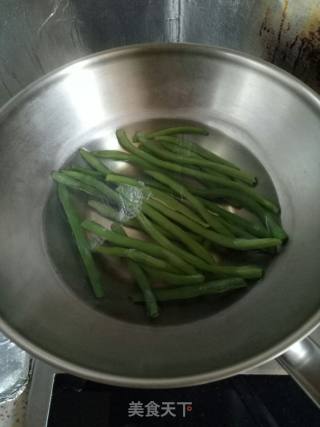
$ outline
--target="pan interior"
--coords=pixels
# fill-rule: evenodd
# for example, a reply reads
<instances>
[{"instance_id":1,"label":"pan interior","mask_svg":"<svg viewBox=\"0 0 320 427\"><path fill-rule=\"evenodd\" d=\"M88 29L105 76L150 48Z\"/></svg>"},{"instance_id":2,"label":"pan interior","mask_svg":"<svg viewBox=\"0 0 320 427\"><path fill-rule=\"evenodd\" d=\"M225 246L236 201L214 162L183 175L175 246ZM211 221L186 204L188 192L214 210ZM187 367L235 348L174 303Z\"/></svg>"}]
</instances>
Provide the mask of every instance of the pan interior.
<instances>
[{"instance_id":1,"label":"pan interior","mask_svg":"<svg viewBox=\"0 0 320 427\"><path fill-rule=\"evenodd\" d=\"M136 288L126 268L125 261L98 257L97 261L103 276L103 281L107 297L101 300L96 300L93 296L73 238L57 196L56 188L53 184L44 213L44 229L47 249L55 269L67 290L73 292L76 296L95 309L126 322L142 324L148 323L143 306L133 304L128 297ZM217 118L218 127L210 129L210 135L206 137L198 136L186 137L198 143L211 151L237 163L242 169L250 171L258 177L258 190L271 199L277 200L276 192L271 178L261 163L247 147L251 145L252 141L248 141L251 137L232 125L224 122L220 124ZM154 324L161 325L172 325L190 322L207 317L227 308L241 299L251 288L245 291L241 290L235 293L223 296L210 296L193 300L161 304L161 315ZM83 146L89 149L121 149L115 137L116 128L111 125L95 131L83 136L75 145L79 147ZM124 126L130 136L137 130L148 130L184 124L193 125L202 124L183 120L153 119L155 120L138 121L132 124ZM254 253L242 253L228 252L228 263L254 263L267 267L272 260L271 256ZM73 200L79 210L80 215L84 218L88 217L110 227L111 221L102 218L87 207L87 198L78 193L73 193ZM106 161L107 166L115 172L127 174L134 176L137 172L135 168L123 162ZM79 166L85 166L77 151L66 162L62 167ZM133 236L140 237L138 231L127 229L128 233ZM237 211L242 215L247 215L241 210ZM252 286L260 286L259 282Z\"/></svg>"}]
</instances>

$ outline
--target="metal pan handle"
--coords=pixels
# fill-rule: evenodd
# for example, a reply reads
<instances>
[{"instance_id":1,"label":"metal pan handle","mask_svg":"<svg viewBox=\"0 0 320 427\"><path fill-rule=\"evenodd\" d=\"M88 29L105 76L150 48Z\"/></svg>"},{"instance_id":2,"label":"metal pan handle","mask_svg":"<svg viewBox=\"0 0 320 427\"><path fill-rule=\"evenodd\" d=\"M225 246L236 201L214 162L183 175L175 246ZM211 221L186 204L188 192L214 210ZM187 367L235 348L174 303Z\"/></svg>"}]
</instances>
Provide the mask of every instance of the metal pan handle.
<instances>
[{"instance_id":1,"label":"metal pan handle","mask_svg":"<svg viewBox=\"0 0 320 427\"><path fill-rule=\"evenodd\" d=\"M319 408L320 406L320 348L315 341L314 342L310 337L298 342L291 346L288 351L276 359L280 364L292 377L308 395Z\"/></svg>"}]
</instances>

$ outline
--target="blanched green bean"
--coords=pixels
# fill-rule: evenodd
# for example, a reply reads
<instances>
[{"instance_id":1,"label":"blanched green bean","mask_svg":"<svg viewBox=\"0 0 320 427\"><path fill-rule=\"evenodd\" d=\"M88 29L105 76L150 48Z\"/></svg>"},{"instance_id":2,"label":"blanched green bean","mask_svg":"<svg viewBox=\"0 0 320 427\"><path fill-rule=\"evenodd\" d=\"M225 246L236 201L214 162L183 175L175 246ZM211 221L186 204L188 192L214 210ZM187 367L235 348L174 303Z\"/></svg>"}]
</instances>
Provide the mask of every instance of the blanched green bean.
<instances>
[{"instance_id":1,"label":"blanched green bean","mask_svg":"<svg viewBox=\"0 0 320 427\"><path fill-rule=\"evenodd\" d=\"M173 236L177 237L180 241L184 243L192 253L209 263L213 262L213 258L209 252L203 247L203 245L192 239L184 230L167 219L161 215L154 209L149 205L148 206L148 201L142 205L142 209L143 213L144 213L163 228L164 228L171 232ZM167 210L165 206L161 205ZM139 216L138 218L139 222L140 220ZM199 227L206 229L200 226Z\"/></svg>"},{"instance_id":2,"label":"blanched green bean","mask_svg":"<svg viewBox=\"0 0 320 427\"><path fill-rule=\"evenodd\" d=\"M169 188L189 201L192 206L203 216L210 225L213 230L226 236L230 236L230 233L221 223L218 218L216 218L207 211L203 203L189 191L186 187L163 174L159 172L151 171L145 171L145 172L161 182L161 183L166 184Z\"/></svg>"},{"instance_id":3,"label":"blanched green bean","mask_svg":"<svg viewBox=\"0 0 320 427\"><path fill-rule=\"evenodd\" d=\"M180 147L178 139L175 143L169 142L166 140L161 140L164 138L169 138L169 141L171 137L164 137L166 136L157 138L155 141L161 144L162 147L168 151L177 155L190 158L191 159L204 160L204 158L197 154L187 149ZM241 170L231 163L216 155L217 159L214 162L216 164L223 165L236 170ZM212 169L208 170L205 168L200 168L204 171L213 174ZM221 176L221 174L216 173L213 175ZM212 160L205 160L213 162Z\"/></svg>"},{"instance_id":4,"label":"blanched green bean","mask_svg":"<svg viewBox=\"0 0 320 427\"><path fill-rule=\"evenodd\" d=\"M119 205L121 205L121 199L119 194L115 191L110 188L105 184L94 177L90 176L86 174L75 171L69 170L71 171L66 171L63 173L79 181L84 184L89 185L93 187L102 194L108 198L108 200L113 202Z\"/></svg>"},{"instance_id":5,"label":"blanched green bean","mask_svg":"<svg viewBox=\"0 0 320 427\"><path fill-rule=\"evenodd\" d=\"M169 251L159 245L149 242L129 237L125 237L106 229L99 224L93 221L86 220L82 223L82 227L86 230L93 233L109 242L114 244L120 246L127 248L133 248L151 255L155 257L159 257L167 261L180 271L188 273L190 271L185 271L184 267L185 263L181 258L173 254Z\"/></svg>"},{"instance_id":6,"label":"blanched green bean","mask_svg":"<svg viewBox=\"0 0 320 427\"><path fill-rule=\"evenodd\" d=\"M168 271L174 271L169 263L163 260L159 259L140 251L136 249L129 249L121 247L115 247L99 246L94 249L94 253L95 252L108 256L113 256L122 258L126 258L138 263L154 268L161 270Z\"/></svg>"},{"instance_id":7,"label":"blanched green bean","mask_svg":"<svg viewBox=\"0 0 320 427\"><path fill-rule=\"evenodd\" d=\"M184 215L192 220L197 223L198 223L204 227L206 228L210 227L208 226L210 225L203 220L194 212L185 205L173 197L175 196L171 196L164 192L156 189L155 188L152 192L151 198L152 198L159 201L165 205L172 210L174 210Z\"/></svg>"},{"instance_id":8,"label":"blanched green bean","mask_svg":"<svg viewBox=\"0 0 320 427\"><path fill-rule=\"evenodd\" d=\"M203 199L203 203L207 206L209 210L216 213L227 221L242 228L251 234L257 237L266 237L270 236L265 228L259 223L242 217L234 213L230 212L216 204L215 202L209 200Z\"/></svg>"},{"instance_id":9,"label":"blanched green bean","mask_svg":"<svg viewBox=\"0 0 320 427\"><path fill-rule=\"evenodd\" d=\"M277 248L281 246L281 240L274 238L246 239L231 238L222 235L211 230L206 229L197 224L180 214L167 209L163 209L163 205L160 203L153 200L148 200L145 202L166 216L183 225L187 228L220 246L236 250L254 250L270 248L274 247Z\"/></svg>"},{"instance_id":10,"label":"blanched green bean","mask_svg":"<svg viewBox=\"0 0 320 427\"><path fill-rule=\"evenodd\" d=\"M81 221L76 212L70 199L69 193L67 189L64 185L60 184L58 186L58 193L59 199L62 205L72 231L76 244L84 265L91 285L95 296L98 298L100 298L104 296L101 279L99 271L96 266L90 250L89 243L86 238L85 234L81 225Z\"/></svg>"},{"instance_id":11,"label":"blanched green bean","mask_svg":"<svg viewBox=\"0 0 320 427\"><path fill-rule=\"evenodd\" d=\"M143 176L142 180L146 186L148 186L157 189L167 191L166 186L163 185L150 177L146 176Z\"/></svg>"},{"instance_id":12,"label":"blanched green bean","mask_svg":"<svg viewBox=\"0 0 320 427\"><path fill-rule=\"evenodd\" d=\"M181 253L179 250L179 248L168 239L155 227L154 228L153 224L141 213L137 215L137 219L141 225L142 229L151 237L161 246L175 254L179 257L181 257ZM193 267L186 262L184 266L184 271L190 274L196 273Z\"/></svg>"},{"instance_id":13,"label":"blanched green bean","mask_svg":"<svg viewBox=\"0 0 320 427\"><path fill-rule=\"evenodd\" d=\"M178 201L173 197L162 191L151 187L146 186L143 182L131 177L127 177L122 175L108 174L105 181L115 183L120 185L123 184L135 186L141 189L145 194L147 198L150 197L155 199L159 201L165 205L170 209L175 210L183 214L204 227L208 227L208 224L198 218L196 214L187 207Z\"/></svg>"},{"instance_id":14,"label":"blanched green bean","mask_svg":"<svg viewBox=\"0 0 320 427\"><path fill-rule=\"evenodd\" d=\"M221 198L226 199L230 201L235 201L243 207L251 212L257 216L265 227L270 231L271 235L283 241L287 241L288 236L284 229L281 227L273 216L273 214L264 210L260 205L253 200L246 196L235 191L228 189L216 189L208 191L206 197L211 196L209 197L217 199Z\"/></svg>"},{"instance_id":15,"label":"blanched green bean","mask_svg":"<svg viewBox=\"0 0 320 427\"><path fill-rule=\"evenodd\" d=\"M149 163L142 159L137 156L130 154L126 152L114 150L105 150L101 151L95 151L94 154L96 157L101 158L117 161L122 161L131 163L143 169L147 169L151 167L152 167Z\"/></svg>"},{"instance_id":16,"label":"blanched green bean","mask_svg":"<svg viewBox=\"0 0 320 427\"><path fill-rule=\"evenodd\" d=\"M87 150L83 148L82 147L79 151L81 156L91 167L99 172L104 175L105 175L110 172L109 168L108 168L98 159L90 152Z\"/></svg>"},{"instance_id":17,"label":"blanched green bean","mask_svg":"<svg viewBox=\"0 0 320 427\"><path fill-rule=\"evenodd\" d=\"M249 185L255 185L257 181L255 177L252 175L237 169L208 160L201 158L193 158L189 156L179 156L165 149L151 141L144 139L142 145L143 143L143 148L147 148L147 150L156 156L161 159L168 160L176 163L180 163L184 165L188 165L197 166L208 169L208 173L214 172L214 173L228 176L228 177L237 179Z\"/></svg>"},{"instance_id":18,"label":"blanched green bean","mask_svg":"<svg viewBox=\"0 0 320 427\"><path fill-rule=\"evenodd\" d=\"M151 176L155 179L166 185L179 196L184 198L188 200L192 206L202 217L210 226L215 229L216 225L216 221L213 221L212 217L207 211L204 206L199 199L192 194L185 186L179 183L167 176L159 172L155 171L145 171L145 173Z\"/></svg>"},{"instance_id":19,"label":"blanched green bean","mask_svg":"<svg viewBox=\"0 0 320 427\"><path fill-rule=\"evenodd\" d=\"M229 229L234 236L235 237L250 239L255 238L255 236L251 234L247 231L239 226L233 223L231 223L226 220L222 218L220 218L220 220L225 226L225 227Z\"/></svg>"},{"instance_id":20,"label":"blanched green bean","mask_svg":"<svg viewBox=\"0 0 320 427\"><path fill-rule=\"evenodd\" d=\"M154 138L160 136L166 135L166 136L170 135L185 134L190 134L205 135L205 136L209 135L209 134L208 130L202 127L192 126L180 126L178 127L171 127L162 129L144 134L149 138Z\"/></svg>"},{"instance_id":21,"label":"blanched green bean","mask_svg":"<svg viewBox=\"0 0 320 427\"><path fill-rule=\"evenodd\" d=\"M243 279L237 278L228 279L213 281L197 285L168 289L155 289L154 293L158 301L164 301L179 300L190 299L206 295L215 294L220 294L248 287L246 283ZM134 302L138 303L143 301L143 296L140 294L135 294L132 298Z\"/></svg>"},{"instance_id":22,"label":"blanched green bean","mask_svg":"<svg viewBox=\"0 0 320 427\"><path fill-rule=\"evenodd\" d=\"M83 167L76 167L74 166L68 169L64 169L66 170L69 170L79 172L93 176L99 179L100 178L104 178L104 175L106 174L102 174L96 170L91 169ZM61 172L65 171L63 169L59 171Z\"/></svg>"},{"instance_id":23,"label":"blanched green bean","mask_svg":"<svg viewBox=\"0 0 320 427\"><path fill-rule=\"evenodd\" d=\"M234 237L232 231L231 233L230 228L225 225L221 218L216 215L215 215L210 212L211 219L210 222L211 228L218 233L219 233L226 236L233 237Z\"/></svg>"},{"instance_id":24,"label":"blanched green bean","mask_svg":"<svg viewBox=\"0 0 320 427\"><path fill-rule=\"evenodd\" d=\"M192 142L179 139L176 139L164 136L161 136L156 138L159 141L172 144L172 145L180 148L196 156L210 160L214 162L223 164L236 169L240 168L231 162L226 160L218 155L206 149L200 145ZM180 151L180 155L184 152Z\"/></svg>"},{"instance_id":25,"label":"blanched green bean","mask_svg":"<svg viewBox=\"0 0 320 427\"><path fill-rule=\"evenodd\" d=\"M93 187L89 185L83 183L67 175L63 172L53 172L52 174L52 178L58 183L62 184L74 190L78 191L83 192L91 196L101 198L102 196L101 192L100 192Z\"/></svg>"},{"instance_id":26,"label":"blanched green bean","mask_svg":"<svg viewBox=\"0 0 320 427\"><path fill-rule=\"evenodd\" d=\"M275 213L279 213L279 207L275 205L275 204L258 193L253 189L242 183L236 182L224 177L216 176L194 169L185 167L177 164L161 160L137 148L132 144L123 130L117 130L116 134L120 145L128 151L141 158L150 164L153 164L152 169L157 168L161 168L185 175L191 176L205 182L210 182L218 186L233 189L249 195L263 206Z\"/></svg>"},{"instance_id":27,"label":"blanched green bean","mask_svg":"<svg viewBox=\"0 0 320 427\"><path fill-rule=\"evenodd\" d=\"M173 253L177 253L180 257L190 263L190 265L204 271L208 271L212 272L211 266L214 262L213 257L210 264L205 263L199 256L194 255L188 251L187 251L179 246L175 245L175 249ZM156 227L153 223L153 228L157 229L164 236L164 231L166 231L172 235L170 231L174 225L172 222L170 226L168 224L169 221L162 215L158 213L157 217L159 221ZM160 242L161 236L152 232L150 229L150 234L156 241ZM162 226L163 225L167 226L167 228L161 227L160 231L157 227L161 221ZM167 246L166 245L163 240L163 247ZM147 206L144 207L147 209ZM150 213L150 208L149 211Z\"/></svg>"},{"instance_id":28,"label":"blanched green bean","mask_svg":"<svg viewBox=\"0 0 320 427\"><path fill-rule=\"evenodd\" d=\"M194 285L204 282L205 277L201 274L184 275L169 273L163 271L157 270L153 270L149 268L146 268L147 273L154 279L158 281L163 281L171 285L181 286L185 286Z\"/></svg>"},{"instance_id":29,"label":"blanched green bean","mask_svg":"<svg viewBox=\"0 0 320 427\"><path fill-rule=\"evenodd\" d=\"M153 319L157 318L159 315L159 309L156 298L153 291L151 287L148 279L142 268L136 263L134 261L128 260L128 266L131 273L139 287L142 293L149 317Z\"/></svg>"},{"instance_id":30,"label":"blanched green bean","mask_svg":"<svg viewBox=\"0 0 320 427\"><path fill-rule=\"evenodd\" d=\"M89 200L88 205L101 215L109 219L118 223L122 224L127 227L139 229L141 228L138 222L135 218L127 219L125 215L122 214L122 211L117 210L110 206L105 203L102 203L95 200Z\"/></svg>"},{"instance_id":31,"label":"blanched green bean","mask_svg":"<svg viewBox=\"0 0 320 427\"><path fill-rule=\"evenodd\" d=\"M128 259L128 267L131 273L135 280L135 281L143 295L146 307L147 312L150 318L157 318L159 315L159 310L157 302L152 290L148 279L142 268L134 262ZM120 225L116 224L112 224L111 229L115 232L120 234L124 236L127 236L124 230Z\"/></svg>"},{"instance_id":32,"label":"blanched green bean","mask_svg":"<svg viewBox=\"0 0 320 427\"><path fill-rule=\"evenodd\" d=\"M155 139L155 141L160 142L163 147L173 153L187 157L193 158L196 159L202 159L204 158L189 150L184 148L179 145L179 140L178 138L170 137L162 136L164 137L159 137Z\"/></svg>"},{"instance_id":33,"label":"blanched green bean","mask_svg":"<svg viewBox=\"0 0 320 427\"><path fill-rule=\"evenodd\" d=\"M174 254L160 246L153 243L131 238L125 238L122 236L117 235L111 231L106 229L93 221L86 220L82 223L82 227L86 230L93 233L106 240L119 246L138 249L142 251L169 261L174 266L179 269L179 263L176 263ZM245 279L254 279L261 278L263 274L263 270L258 267L249 265L241 266L219 266L212 263L210 264L205 262L198 257L180 248L180 253L183 258L202 271L210 272L219 277L241 277ZM123 237L120 241L119 238Z\"/></svg>"},{"instance_id":34,"label":"blanched green bean","mask_svg":"<svg viewBox=\"0 0 320 427\"><path fill-rule=\"evenodd\" d=\"M122 223L124 219L120 212L108 205L95 200L89 200L87 204L101 215L105 217L114 221Z\"/></svg>"},{"instance_id":35,"label":"blanched green bean","mask_svg":"<svg viewBox=\"0 0 320 427\"><path fill-rule=\"evenodd\" d=\"M237 276L247 278L260 278L262 275L262 271L260 268L253 266L245 266L241 267L235 266L224 266L214 265L212 260L210 264L205 262L197 256L193 255L189 252L175 245L175 253L176 253L192 265L203 271L208 271L213 273L219 276ZM144 210L150 214L151 211L153 214L153 219L157 220L157 223L161 225L168 230L172 230L176 225L172 223L159 213L151 209L150 207L144 206ZM159 238L159 237L152 233L152 238Z\"/></svg>"}]
</instances>

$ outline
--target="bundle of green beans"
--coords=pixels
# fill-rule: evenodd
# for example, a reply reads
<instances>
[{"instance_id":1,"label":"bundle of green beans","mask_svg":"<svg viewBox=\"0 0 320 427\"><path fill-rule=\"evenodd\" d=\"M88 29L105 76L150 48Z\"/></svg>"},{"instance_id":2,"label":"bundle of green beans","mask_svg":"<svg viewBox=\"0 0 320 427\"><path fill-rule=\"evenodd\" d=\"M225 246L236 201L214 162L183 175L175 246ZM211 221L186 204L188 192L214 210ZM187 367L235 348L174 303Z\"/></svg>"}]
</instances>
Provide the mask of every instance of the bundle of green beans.
<instances>
[{"instance_id":1,"label":"bundle of green beans","mask_svg":"<svg viewBox=\"0 0 320 427\"><path fill-rule=\"evenodd\" d=\"M59 186L59 197L74 235L77 246L95 295L99 298L104 296L100 275L94 259L95 254L111 257L123 258L139 290L132 297L133 302L144 302L149 318L156 318L159 314L158 302L194 298L210 294L219 294L237 290L248 286L248 281L260 279L265 274L261 267L254 265L231 265L229 261L230 251L263 251L268 254L277 253L288 238L280 223L280 208L277 203L266 198L255 189L258 180L251 173L242 170L236 165L205 149L196 142L184 139L183 135L208 135L208 131L202 127L182 126L150 132L137 132L132 142L122 128L115 133L123 151L107 150L90 152L80 148L80 154L86 165L73 167L55 172L51 175ZM107 229L100 224L87 218L79 219L68 191L85 193L88 197L87 206L112 221L111 229ZM128 162L136 167L138 174L134 177L115 173L105 164L106 160ZM255 219L248 219L230 211L219 201L242 208L254 215ZM90 251L90 235L98 236L103 243ZM141 231L144 238L133 238L125 232L130 227Z\"/></svg>"}]
</instances>

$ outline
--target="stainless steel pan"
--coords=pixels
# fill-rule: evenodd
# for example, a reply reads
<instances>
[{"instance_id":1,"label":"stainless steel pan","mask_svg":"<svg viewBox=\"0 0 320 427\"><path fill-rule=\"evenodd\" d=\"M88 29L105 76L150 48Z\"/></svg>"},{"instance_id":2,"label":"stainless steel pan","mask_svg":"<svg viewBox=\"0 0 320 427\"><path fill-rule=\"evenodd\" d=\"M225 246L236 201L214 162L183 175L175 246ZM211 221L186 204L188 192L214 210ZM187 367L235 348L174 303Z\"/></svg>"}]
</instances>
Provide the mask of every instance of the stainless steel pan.
<instances>
[{"instance_id":1,"label":"stainless steel pan","mask_svg":"<svg viewBox=\"0 0 320 427\"><path fill-rule=\"evenodd\" d=\"M37 82L9 102L0 112L0 169L1 206L0 221L0 328L20 345L38 357L77 375L112 384L145 387L177 387L217 380L240 372L277 356L316 327L320 321L320 226L320 100L312 91L291 76L265 63L230 51L192 45L144 45L109 51L77 62ZM272 262L264 279L247 292L231 297L163 307L161 319L155 325L146 321L142 308L131 305L125 297L125 286L108 275L112 298L104 304L99 304L92 298L53 189L50 172L70 160L77 148L83 145L117 148L114 131L118 126L128 126L128 130L188 120L202 123L212 129L211 138L199 142L257 173L262 191L278 198L282 207L282 220L291 240L281 255Z\"/></svg>"}]
</instances>

